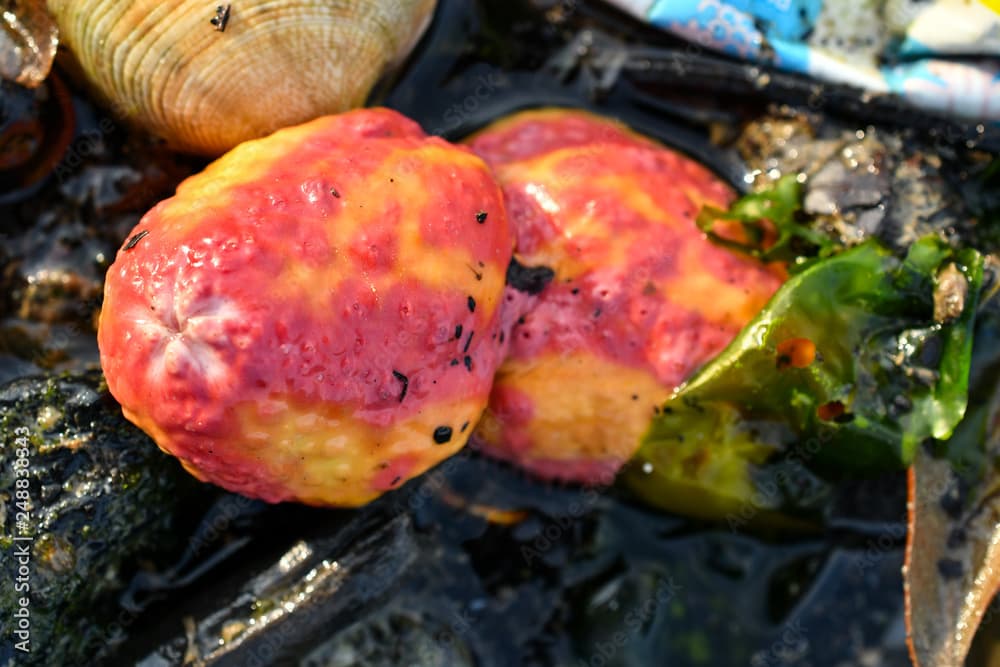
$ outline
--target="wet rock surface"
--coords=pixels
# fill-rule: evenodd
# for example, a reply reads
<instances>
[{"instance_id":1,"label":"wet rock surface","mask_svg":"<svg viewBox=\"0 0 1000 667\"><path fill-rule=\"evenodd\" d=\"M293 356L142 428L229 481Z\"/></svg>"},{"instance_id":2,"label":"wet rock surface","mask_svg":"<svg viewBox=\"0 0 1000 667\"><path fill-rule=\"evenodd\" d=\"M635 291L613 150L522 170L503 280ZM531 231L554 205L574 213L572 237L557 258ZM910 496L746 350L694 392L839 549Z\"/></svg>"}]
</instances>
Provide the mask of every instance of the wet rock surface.
<instances>
[{"instance_id":1,"label":"wet rock surface","mask_svg":"<svg viewBox=\"0 0 1000 667\"><path fill-rule=\"evenodd\" d=\"M904 248L922 236L936 232L958 246L977 235L976 219L947 177L950 172L961 169L951 148L945 147L944 157L932 146L916 141L910 132L880 129L870 126L855 129L826 121L817 115L787 110L753 121L746 126L735 145L750 170L745 181L753 187L763 187L788 173L802 174L805 182L804 212L816 220L818 225L851 245L875 236L892 247ZM975 161L980 156L966 156Z\"/></svg>"},{"instance_id":2,"label":"wet rock surface","mask_svg":"<svg viewBox=\"0 0 1000 667\"><path fill-rule=\"evenodd\" d=\"M0 644L0 665L16 658L16 664L82 664L109 651L135 619L121 612L115 600L143 558L151 565L181 544L186 526L180 514L198 510L199 497L208 492L121 416L119 408L102 387L99 373L59 378L22 378L0 387L0 433L4 434L0 460L0 555L6 583L0 589L0 615L6 624L14 620L22 597L30 598L30 655L15 654L11 643Z\"/></svg>"},{"instance_id":3,"label":"wet rock surface","mask_svg":"<svg viewBox=\"0 0 1000 667\"><path fill-rule=\"evenodd\" d=\"M466 453L356 513L321 513L291 506L271 508L255 517L256 533L219 570L247 572L247 557L257 550L273 549L271 558L253 559L249 579L222 581L209 577L199 580L197 600L181 601L158 619L159 630L172 633L155 649L137 634L121 659L150 667L185 664L342 666L441 665L644 665L649 664L772 665L907 664L901 626L902 497L886 505L881 517L855 517L849 498L886 497L879 486L858 482L833 506L840 529L828 535L786 535L763 539L641 510L609 490L544 487L501 465ZM852 640L832 647L820 640L831 630ZM276 549L277 526L309 525L284 532L285 546Z\"/></svg>"},{"instance_id":4,"label":"wet rock surface","mask_svg":"<svg viewBox=\"0 0 1000 667\"><path fill-rule=\"evenodd\" d=\"M127 131L114 117L96 106L57 76L43 90L30 92L5 83L0 92L0 277L0 381L43 371L81 370L97 366L96 325L102 299L104 275L124 237L152 204L171 193L176 184L201 163L169 154L150 139Z\"/></svg>"}]
</instances>

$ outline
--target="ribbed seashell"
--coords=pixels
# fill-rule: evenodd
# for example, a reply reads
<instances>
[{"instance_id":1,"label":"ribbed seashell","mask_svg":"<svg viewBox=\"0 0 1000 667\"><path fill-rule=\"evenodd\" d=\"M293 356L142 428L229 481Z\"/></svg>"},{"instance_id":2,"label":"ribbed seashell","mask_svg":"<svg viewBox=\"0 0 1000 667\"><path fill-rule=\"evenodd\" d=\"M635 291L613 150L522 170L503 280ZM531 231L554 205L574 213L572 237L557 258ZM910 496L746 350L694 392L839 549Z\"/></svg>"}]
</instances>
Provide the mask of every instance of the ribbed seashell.
<instances>
[{"instance_id":1,"label":"ribbed seashell","mask_svg":"<svg viewBox=\"0 0 1000 667\"><path fill-rule=\"evenodd\" d=\"M239 143L324 114L335 113L362 105L377 79L410 53L430 20L436 0L244 0L225 4L188 0L49 0L48 7L60 27L60 40L73 52L87 78L117 115L136 122L180 150L211 155L220 154Z\"/></svg>"}]
</instances>

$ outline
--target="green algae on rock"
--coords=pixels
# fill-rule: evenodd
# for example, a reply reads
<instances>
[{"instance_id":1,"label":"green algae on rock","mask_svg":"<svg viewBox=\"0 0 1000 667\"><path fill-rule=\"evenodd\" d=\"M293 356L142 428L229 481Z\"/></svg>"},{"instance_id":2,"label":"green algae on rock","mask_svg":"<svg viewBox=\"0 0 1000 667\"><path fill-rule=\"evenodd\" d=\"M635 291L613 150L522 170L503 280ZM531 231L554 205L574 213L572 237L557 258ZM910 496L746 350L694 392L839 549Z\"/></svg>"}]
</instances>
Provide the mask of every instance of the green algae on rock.
<instances>
[{"instance_id":1,"label":"green algae on rock","mask_svg":"<svg viewBox=\"0 0 1000 667\"><path fill-rule=\"evenodd\" d=\"M0 615L5 623L23 613L27 654L17 649L18 636L0 646L0 665L98 664L102 656L109 657L134 618L115 604L115 596L126 585L140 558L155 559L171 550L178 507L199 490L173 459L161 453L143 433L124 420L116 404L110 399L98 372L55 378L23 378L0 387L0 527L0 555L5 583L0 589Z\"/></svg>"}]
</instances>

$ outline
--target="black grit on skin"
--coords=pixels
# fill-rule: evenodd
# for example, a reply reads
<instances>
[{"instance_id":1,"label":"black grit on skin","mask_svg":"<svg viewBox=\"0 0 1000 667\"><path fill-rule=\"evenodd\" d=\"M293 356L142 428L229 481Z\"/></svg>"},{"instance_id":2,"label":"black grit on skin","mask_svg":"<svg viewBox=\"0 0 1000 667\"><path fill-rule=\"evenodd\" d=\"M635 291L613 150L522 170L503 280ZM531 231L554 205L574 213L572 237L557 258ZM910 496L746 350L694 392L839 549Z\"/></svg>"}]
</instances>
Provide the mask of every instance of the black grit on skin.
<instances>
[{"instance_id":1,"label":"black grit on skin","mask_svg":"<svg viewBox=\"0 0 1000 667\"><path fill-rule=\"evenodd\" d=\"M402 385L402 389L399 398L399 402L403 402L408 390L409 381L407 376L397 370L393 370L392 373L393 377L399 381Z\"/></svg>"},{"instance_id":2,"label":"black grit on skin","mask_svg":"<svg viewBox=\"0 0 1000 667\"><path fill-rule=\"evenodd\" d=\"M129 239L124 247L124 250L130 250L134 248L139 242L149 234L149 230L142 230L134 235Z\"/></svg>"}]
</instances>

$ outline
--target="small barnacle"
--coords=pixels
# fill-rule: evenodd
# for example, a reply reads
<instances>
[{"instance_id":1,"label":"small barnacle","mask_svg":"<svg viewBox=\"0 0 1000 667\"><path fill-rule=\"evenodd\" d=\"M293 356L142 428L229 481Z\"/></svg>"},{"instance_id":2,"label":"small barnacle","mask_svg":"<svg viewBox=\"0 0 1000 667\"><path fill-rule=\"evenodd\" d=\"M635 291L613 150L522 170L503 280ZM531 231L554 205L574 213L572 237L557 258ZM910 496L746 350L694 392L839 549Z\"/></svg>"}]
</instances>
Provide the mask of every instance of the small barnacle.
<instances>
[{"instance_id":1,"label":"small barnacle","mask_svg":"<svg viewBox=\"0 0 1000 667\"><path fill-rule=\"evenodd\" d=\"M483 211L479 211L476 215L476 219L479 224L484 224L486 221L488 216L487 212Z\"/></svg>"},{"instance_id":2,"label":"small barnacle","mask_svg":"<svg viewBox=\"0 0 1000 667\"><path fill-rule=\"evenodd\" d=\"M231 5L227 4L228 5L220 5L216 7L215 15L209 22L214 26L216 31L220 32L224 32L227 26L230 17Z\"/></svg>"},{"instance_id":3,"label":"small barnacle","mask_svg":"<svg viewBox=\"0 0 1000 667\"><path fill-rule=\"evenodd\" d=\"M948 323L958 318L963 312L969 289L968 281L954 263L950 263L940 271L937 277L934 293L934 320L939 323Z\"/></svg>"}]
</instances>

